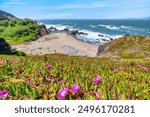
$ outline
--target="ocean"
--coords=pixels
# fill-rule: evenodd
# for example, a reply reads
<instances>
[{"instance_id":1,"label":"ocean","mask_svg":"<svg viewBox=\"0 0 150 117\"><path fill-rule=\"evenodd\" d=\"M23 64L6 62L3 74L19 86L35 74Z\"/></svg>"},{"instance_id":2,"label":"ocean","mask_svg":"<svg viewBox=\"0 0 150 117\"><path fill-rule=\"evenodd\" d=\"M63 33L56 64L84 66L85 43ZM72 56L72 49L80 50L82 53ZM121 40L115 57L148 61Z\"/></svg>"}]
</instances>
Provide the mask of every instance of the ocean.
<instances>
[{"instance_id":1,"label":"ocean","mask_svg":"<svg viewBox=\"0 0 150 117\"><path fill-rule=\"evenodd\" d=\"M58 30L62 30L68 28L66 29L73 30L77 30L81 32L87 33L89 35L85 35L83 34L77 35L77 38L84 41L93 42L98 42L109 41L110 38L117 39L115 38L121 37L125 35L135 35L150 36L150 20L39 20L38 22L46 25L47 28L52 27L50 26L57 28ZM104 36L99 36L99 35L103 35Z\"/></svg>"}]
</instances>

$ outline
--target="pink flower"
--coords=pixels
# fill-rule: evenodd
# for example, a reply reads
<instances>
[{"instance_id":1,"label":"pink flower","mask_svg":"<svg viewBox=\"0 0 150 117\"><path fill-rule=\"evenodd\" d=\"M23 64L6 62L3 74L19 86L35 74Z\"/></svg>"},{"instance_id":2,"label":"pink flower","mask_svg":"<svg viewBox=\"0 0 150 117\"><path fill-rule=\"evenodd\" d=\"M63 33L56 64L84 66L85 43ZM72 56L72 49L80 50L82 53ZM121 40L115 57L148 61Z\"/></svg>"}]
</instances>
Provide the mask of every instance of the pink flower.
<instances>
[{"instance_id":1,"label":"pink flower","mask_svg":"<svg viewBox=\"0 0 150 117\"><path fill-rule=\"evenodd\" d=\"M0 92L0 98L6 97L8 94L8 90L4 90Z\"/></svg>"},{"instance_id":2,"label":"pink flower","mask_svg":"<svg viewBox=\"0 0 150 117\"><path fill-rule=\"evenodd\" d=\"M14 65L18 63L17 61L13 61L12 64Z\"/></svg>"},{"instance_id":3,"label":"pink flower","mask_svg":"<svg viewBox=\"0 0 150 117\"><path fill-rule=\"evenodd\" d=\"M113 70L114 73L117 73L119 71L117 70Z\"/></svg>"},{"instance_id":4,"label":"pink flower","mask_svg":"<svg viewBox=\"0 0 150 117\"><path fill-rule=\"evenodd\" d=\"M143 66L139 65L138 64L138 68L141 68Z\"/></svg>"},{"instance_id":5,"label":"pink flower","mask_svg":"<svg viewBox=\"0 0 150 117\"><path fill-rule=\"evenodd\" d=\"M65 88L60 89L57 94L57 98L60 99L64 99L68 94L68 89L64 87Z\"/></svg>"},{"instance_id":6,"label":"pink flower","mask_svg":"<svg viewBox=\"0 0 150 117\"><path fill-rule=\"evenodd\" d=\"M72 92L75 93L79 91L80 89L80 84L76 85L73 85L72 88Z\"/></svg>"},{"instance_id":7,"label":"pink flower","mask_svg":"<svg viewBox=\"0 0 150 117\"><path fill-rule=\"evenodd\" d=\"M95 94L95 99L98 100L100 99L100 97L98 93Z\"/></svg>"},{"instance_id":8,"label":"pink flower","mask_svg":"<svg viewBox=\"0 0 150 117\"><path fill-rule=\"evenodd\" d=\"M144 72L145 71L148 71L148 67L143 67Z\"/></svg>"},{"instance_id":9,"label":"pink flower","mask_svg":"<svg viewBox=\"0 0 150 117\"><path fill-rule=\"evenodd\" d=\"M47 64L45 67L47 70L51 68L51 65Z\"/></svg>"},{"instance_id":10,"label":"pink flower","mask_svg":"<svg viewBox=\"0 0 150 117\"><path fill-rule=\"evenodd\" d=\"M2 60L1 59L0 64L3 64L4 62L4 60Z\"/></svg>"},{"instance_id":11,"label":"pink flower","mask_svg":"<svg viewBox=\"0 0 150 117\"><path fill-rule=\"evenodd\" d=\"M93 82L94 86L95 85L101 81L102 79L102 77L100 76L95 76Z\"/></svg>"},{"instance_id":12,"label":"pink flower","mask_svg":"<svg viewBox=\"0 0 150 117\"><path fill-rule=\"evenodd\" d=\"M121 67L120 66L118 70L120 70L120 71L125 69Z\"/></svg>"}]
</instances>

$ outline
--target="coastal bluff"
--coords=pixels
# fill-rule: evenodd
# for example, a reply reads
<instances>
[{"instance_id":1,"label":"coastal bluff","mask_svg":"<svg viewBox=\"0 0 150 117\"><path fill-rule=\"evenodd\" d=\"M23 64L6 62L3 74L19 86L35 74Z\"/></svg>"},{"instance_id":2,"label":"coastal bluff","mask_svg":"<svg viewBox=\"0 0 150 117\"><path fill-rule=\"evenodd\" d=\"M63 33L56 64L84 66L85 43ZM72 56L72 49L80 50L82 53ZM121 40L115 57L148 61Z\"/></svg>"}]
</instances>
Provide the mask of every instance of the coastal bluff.
<instances>
[{"instance_id":1,"label":"coastal bluff","mask_svg":"<svg viewBox=\"0 0 150 117\"><path fill-rule=\"evenodd\" d=\"M119 38L112 41L108 42L104 44L101 44L98 49L98 53L97 53L99 57L105 57L114 59L118 59L125 58L130 59L134 58L137 59L146 58L150 58L150 36L126 36Z\"/></svg>"},{"instance_id":2,"label":"coastal bluff","mask_svg":"<svg viewBox=\"0 0 150 117\"><path fill-rule=\"evenodd\" d=\"M4 39L11 45L19 44L23 42L36 40L42 36L47 35L49 33L45 25L41 25L37 23L37 21L26 18L24 19L17 18L17 17L11 14L0 10L0 37Z\"/></svg>"},{"instance_id":3,"label":"coastal bluff","mask_svg":"<svg viewBox=\"0 0 150 117\"><path fill-rule=\"evenodd\" d=\"M17 20L20 19L15 16L11 14L4 11L0 10L0 20Z\"/></svg>"}]
</instances>

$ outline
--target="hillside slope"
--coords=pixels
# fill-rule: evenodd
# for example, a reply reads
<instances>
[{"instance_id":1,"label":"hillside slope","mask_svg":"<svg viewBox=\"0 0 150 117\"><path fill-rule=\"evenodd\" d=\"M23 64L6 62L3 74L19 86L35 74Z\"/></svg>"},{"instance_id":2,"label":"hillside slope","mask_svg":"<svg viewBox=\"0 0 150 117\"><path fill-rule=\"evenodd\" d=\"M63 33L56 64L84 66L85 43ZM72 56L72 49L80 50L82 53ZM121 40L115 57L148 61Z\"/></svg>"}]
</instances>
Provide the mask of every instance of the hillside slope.
<instances>
[{"instance_id":1,"label":"hillside slope","mask_svg":"<svg viewBox=\"0 0 150 117\"><path fill-rule=\"evenodd\" d=\"M4 11L0 10L0 20L13 20L11 19L16 20L18 19L18 18L11 14Z\"/></svg>"},{"instance_id":2,"label":"hillside slope","mask_svg":"<svg viewBox=\"0 0 150 117\"><path fill-rule=\"evenodd\" d=\"M121 58L150 58L150 37L148 36L124 36L124 37L117 39L114 40L107 43L103 45L100 45L99 47L98 54L100 57L104 57Z\"/></svg>"},{"instance_id":3,"label":"hillside slope","mask_svg":"<svg viewBox=\"0 0 150 117\"><path fill-rule=\"evenodd\" d=\"M15 16L11 14L0 10L0 38L3 38L7 43L12 45L21 43L27 41L37 40L38 38L47 34L48 34L48 32L45 26L43 25L39 25L37 22L27 18L25 19L19 19Z\"/></svg>"},{"instance_id":4,"label":"hillside slope","mask_svg":"<svg viewBox=\"0 0 150 117\"><path fill-rule=\"evenodd\" d=\"M93 100L97 99L104 100L150 100L150 59L146 59L118 60L114 61L110 59L102 58L96 59L98 58L78 57L72 57L64 55L54 54L56 55L34 56L27 56L23 57L2 55L0 57L0 69L1 67L0 74L1 80L0 87L0 91L7 90L9 91L8 96L4 99L13 100L54 100L58 99L57 95L58 91L64 87L68 89L70 93L65 97L64 96L65 100ZM80 85L80 90L76 93L71 93L71 87L78 84ZM95 83L94 80L97 76L101 78L101 81Z\"/></svg>"}]
</instances>

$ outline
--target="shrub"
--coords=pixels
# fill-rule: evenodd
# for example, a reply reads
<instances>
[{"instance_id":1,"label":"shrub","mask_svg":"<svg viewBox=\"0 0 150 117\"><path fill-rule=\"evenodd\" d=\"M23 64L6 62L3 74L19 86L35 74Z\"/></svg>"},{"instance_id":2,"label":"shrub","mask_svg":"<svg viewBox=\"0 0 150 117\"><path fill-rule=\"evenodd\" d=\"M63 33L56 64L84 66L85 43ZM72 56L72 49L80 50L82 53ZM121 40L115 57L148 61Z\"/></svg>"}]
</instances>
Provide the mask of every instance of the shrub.
<instances>
[{"instance_id":1,"label":"shrub","mask_svg":"<svg viewBox=\"0 0 150 117\"><path fill-rule=\"evenodd\" d=\"M3 20L1 21L0 22L0 26L3 26L7 27L9 24L9 20Z\"/></svg>"},{"instance_id":2,"label":"shrub","mask_svg":"<svg viewBox=\"0 0 150 117\"><path fill-rule=\"evenodd\" d=\"M17 21L15 20L10 20L9 22L9 26L12 27L16 26Z\"/></svg>"},{"instance_id":3,"label":"shrub","mask_svg":"<svg viewBox=\"0 0 150 117\"><path fill-rule=\"evenodd\" d=\"M24 41L35 40L37 36L38 32L37 28L38 28L41 26L39 25L35 22L29 19L25 19L23 20L6 20L0 21L0 31L1 37L5 39L6 40L11 44L16 44L24 42Z\"/></svg>"},{"instance_id":4,"label":"shrub","mask_svg":"<svg viewBox=\"0 0 150 117\"><path fill-rule=\"evenodd\" d=\"M26 55L23 51L19 51L14 49L15 50L12 50L11 54L13 55L22 56L26 56Z\"/></svg>"}]
</instances>

